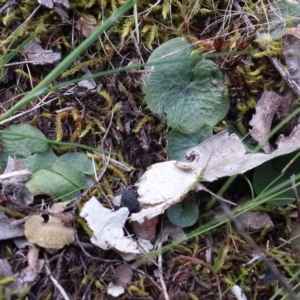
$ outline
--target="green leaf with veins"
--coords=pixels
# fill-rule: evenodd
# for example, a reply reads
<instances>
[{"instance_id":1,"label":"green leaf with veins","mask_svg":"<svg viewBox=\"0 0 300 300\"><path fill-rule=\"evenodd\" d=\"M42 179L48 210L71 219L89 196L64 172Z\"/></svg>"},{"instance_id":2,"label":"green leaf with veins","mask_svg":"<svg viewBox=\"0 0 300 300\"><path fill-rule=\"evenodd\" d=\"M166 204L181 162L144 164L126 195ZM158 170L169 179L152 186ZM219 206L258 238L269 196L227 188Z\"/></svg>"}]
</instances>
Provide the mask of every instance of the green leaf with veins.
<instances>
[{"instance_id":1,"label":"green leaf with veins","mask_svg":"<svg viewBox=\"0 0 300 300\"><path fill-rule=\"evenodd\" d=\"M143 90L146 95L145 99L150 109L161 118L166 114L166 118L168 126L173 127L179 126L185 130L193 130L203 123L213 126L225 117L229 109L229 98L224 96L224 77L222 73L214 62L209 60L203 59L200 55L192 53L196 48L183 38L175 38L165 43L156 49L151 55L148 62L171 60L188 58L192 55L200 59L191 60L183 62L173 63L171 68L169 65L157 65L148 69L149 71L146 77Z\"/></svg>"},{"instance_id":2,"label":"green leaf with veins","mask_svg":"<svg viewBox=\"0 0 300 300\"><path fill-rule=\"evenodd\" d=\"M0 137L2 144L2 154L1 165L4 169L6 166L8 156L19 158L25 158L35 153L42 153L48 149L48 143L44 141L32 139L30 136L37 137L37 138L46 139L44 135L40 130L33 126L28 124L13 124L6 129L1 132ZM14 135L10 133L18 133L21 135Z\"/></svg>"},{"instance_id":3,"label":"green leaf with veins","mask_svg":"<svg viewBox=\"0 0 300 300\"><path fill-rule=\"evenodd\" d=\"M182 228L188 227L193 225L197 222L199 215L199 211L197 206L194 202L190 201L183 201L185 202L180 202L175 204L168 208L167 213L167 215L170 221L175 225Z\"/></svg>"},{"instance_id":4,"label":"green leaf with veins","mask_svg":"<svg viewBox=\"0 0 300 300\"><path fill-rule=\"evenodd\" d=\"M34 194L45 194L64 201L70 200L80 195L80 189L62 176L54 172L46 170L40 170L32 175L31 180L27 181L26 185L30 192Z\"/></svg>"},{"instance_id":5,"label":"green leaf with veins","mask_svg":"<svg viewBox=\"0 0 300 300\"><path fill-rule=\"evenodd\" d=\"M73 152L74 153L67 153L60 156L52 166L52 170L60 174L68 180L77 186L81 188L86 188L92 186L94 182L93 181L90 175L94 174L93 164L92 159L88 158L86 154Z\"/></svg>"}]
</instances>

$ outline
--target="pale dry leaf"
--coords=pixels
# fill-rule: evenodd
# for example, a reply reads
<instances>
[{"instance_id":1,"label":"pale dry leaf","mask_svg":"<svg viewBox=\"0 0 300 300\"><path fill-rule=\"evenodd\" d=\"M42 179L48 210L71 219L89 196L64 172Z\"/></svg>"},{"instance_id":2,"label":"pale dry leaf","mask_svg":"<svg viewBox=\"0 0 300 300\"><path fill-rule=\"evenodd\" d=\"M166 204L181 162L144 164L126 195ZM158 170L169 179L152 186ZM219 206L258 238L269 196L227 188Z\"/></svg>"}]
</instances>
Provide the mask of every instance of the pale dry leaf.
<instances>
[{"instance_id":1,"label":"pale dry leaf","mask_svg":"<svg viewBox=\"0 0 300 300\"><path fill-rule=\"evenodd\" d=\"M94 16L90 15L87 15L88 19L88 20L82 17L80 17L78 21L76 23L76 29L81 32L84 37L88 37L94 32L96 28L97 22Z\"/></svg>"},{"instance_id":2,"label":"pale dry leaf","mask_svg":"<svg viewBox=\"0 0 300 300\"><path fill-rule=\"evenodd\" d=\"M125 291L124 287L120 286L118 286L114 284L111 281L108 286L107 293L113 297L119 297L121 295L125 293Z\"/></svg>"},{"instance_id":3,"label":"pale dry leaf","mask_svg":"<svg viewBox=\"0 0 300 300\"><path fill-rule=\"evenodd\" d=\"M68 205L74 201L75 200L71 200L69 201L59 202L53 203L50 209L49 208L49 212L54 213L61 213L66 209Z\"/></svg>"},{"instance_id":4,"label":"pale dry leaf","mask_svg":"<svg viewBox=\"0 0 300 300\"><path fill-rule=\"evenodd\" d=\"M137 242L130 237L125 237L124 234L123 228L129 214L129 210L125 207L121 208L117 211L113 211L109 209L104 207L94 196L90 200L85 203L79 215L84 218L87 222L89 226L93 231L93 236L90 241L95 245L99 247L104 250L114 249L120 253L125 260L130 259L141 253L137 246Z\"/></svg>"},{"instance_id":5,"label":"pale dry leaf","mask_svg":"<svg viewBox=\"0 0 300 300\"><path fill-rule=\"evenodd\" d=\"M63 217L58 217L47 215L49 217L43 217L38 215L34 215L29 219L25 222L25 235L28 241L41 247L45 248L49 251L58 250L73 242L75 238L74 231L72 227L66 225L63 220Z\"/></svg>"},{"instance_id":6,"label":"pale dry leaf","mask_svg":"<svg viewBox=\"0 0 300 300\"><path fill-rule=\"evenodd\" d=\"M78 86L86 88L88 90L95 89L97 85L96 84L94 80L92 79L86 80L88 79L85 79L81 81L78 84ZM85 74L84 74L83 78L89 76L93 74L86 68L83 69L83 70Z\"/></svg>"},{"instance_id":7,"label":"pale dry leaf","mask_svg":"<svg viewBox=\"0 0 300 300\"><path fill-rule=\"evenodd\" d=\"M62 7L56 6L55 5L54 9L56 13L60 16L63 24L67 23L67 22L69 19L68 13L61 8Z\"/></svg>"},{"instance_id":8,"label":"pale dry leaf","mask_svg":"<svg viewBox=\"0 0 300 300\"><path fill-rule=\"evenodd\" d=\"M28 51L27 56L29 60L34 65L38 65L51 64L61 59L61 54L57 52L53 52L52 50L44 50L39 44L32 40L23 48L27 51Z\"/></svg>"},{"instance_id":9,"label":"pale dry leaf","mask_svg":"<svg viewBox=\"0 0 300 300\"><path fill-rule=\"evenodd\" d=\"M61 4L65 6L67 8L71 7L70 6L68 0L38 0L39 3L49 8L53 8L55 2L56 3Z\"/></svg>"},{"instance_id":10,"label":"pale dry leaf","mask_svg":"<svg viewBox=\"0 0 300 300\"><path fill-rule=\"evenodd\" d=\"M138 238L138 246L142 253L147 253L151 251L152 249L153 251L153 244L148 240L140 238Z\"/></svg>"},{"instance_id":11,"label":"pale dry leaf","mask_svg":"<svg viewBox=\"0 0 300 300\"><path fill-rule=\"evenodd\" d=\"M40 248L33 245L30 246L27 256L28 260L28 266L21 270L20 275L20 280L24 283L32 283L36 280L38 275L41 271L44 265L44 259L38 259L39 252Z\"/></svg>"},{"instance_id":12,"label":"pale dry leaf","mask_svg":"<svg viewBox=\"0 0 300 300\"><path fill-rule=\"evenodd\" d=\"M231 292L233 293L237 300L247 300L247 299L244 293L243 294L243 290L237 285L235 285L231 287Z\"/></svg>"},{"instance_id":13,"label":"pale dry leaf","mask_svg":"<svg viewBox=\"0 0 300 300\"><path fill-rule=\"evenodd\" d=\"M205 256L206 262L211 263L212 259L212 248L210 244L208 244L205 251Z\"/></svg>"},{"instance_id":14,"label":"pale dry leaf","mask_svg":"<svg viewBox=\"0 0 300 300\"><path fill-rule=\"evenodd\" d=\"M30 171L26 170L17 170L19 171L15 171L8 173L7 173L0 175L0 183L5 184L12 184L23 183L27 181L30 177L32 174Z\"/></svg>"},{"instance_id":15,"label":"pale dry leaf","mask_svg":"<svg viewBox=\"0 0 300 300\"><path fill-rule=\"evenodd\" d=\"M270 154L258 153L246 153L246 150L242 142L236 134L229 135L226 131L216 135L195 147L191 148L186 152L186 156L189 162L181 162L171 161L155 164L148 168L148 169L136 184L138 188L139 202L145 206L140 212L131 215L131 221L144 222L145 218L150 219L162 213L170 206L182 200L185 196L195 185L200 178L204 181L211 182L219 178L243 173L259 165L276 157L294 152L300 148L300 125L297 125L288 137L280 136L277 140L277 149Z\"/></svg>"},{"instance_id":16,"label":"pale dry leaf","mask_svg":"<svg viewBox=\"0 0 300 300\"><path fill-rule=\"evenodd\" d=\"M54 0L54 3L62 4L63 5L67 8L69 8L70 7L69 2L68 0Z\"/></svg>"},{"instance_id":17,"label":"pale dry leaf","mask_svg":"<svg viewBox=\"0 0 300 300\"><path fill-rule=\"evenodd\" d=\"M249 123L252 127L252 130L250 132L251 137L260 144L265 153L271 153L270 145L268 141L266 140L267 136L270 132L273 118L278 109L285 100L284 98L280 96L273 92L264 92L261 97L257 103L255 108L256 112Z\"/></svg>"},{"instance_id":18,"label":"pale dry leaf","mask_svg":"<svg viewBox=\"0 0 300 300\"><path fill-rule=\"evenodd\" d=\"M4 174L9 173L14 171L25 170L27 169L23 167L16 158L12 158L11 156L8 156L7 164L5 170L4 169Z\"/></svg>"},{"instance_id":19,"label":"pale dry leaf","mask_svg":"<svg viewBox=\"0 0 300 300\"><path fill-rule=\"evenodd\" d=\"M299 84L300 80L300 61L299 52L300 44L300 40L297 36L290 34L288 36L287 34L283 40L284 42L284 53L286 64L287 67L291 77L294 79L296 79Z\"/></svg>"}]
</instances>

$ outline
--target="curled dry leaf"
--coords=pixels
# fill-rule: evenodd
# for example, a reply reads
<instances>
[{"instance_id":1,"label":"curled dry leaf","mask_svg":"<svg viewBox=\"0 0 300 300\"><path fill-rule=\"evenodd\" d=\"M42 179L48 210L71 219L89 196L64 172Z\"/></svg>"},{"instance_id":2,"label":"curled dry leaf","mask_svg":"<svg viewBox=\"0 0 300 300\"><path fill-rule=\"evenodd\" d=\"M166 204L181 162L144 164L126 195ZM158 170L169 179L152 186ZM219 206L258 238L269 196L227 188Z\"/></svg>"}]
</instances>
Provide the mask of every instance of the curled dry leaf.
<instances>
[{"instance_id":1,"label":"curled dry leaf","mask_svg":"<svg viewBox=\"0 0 300 300\"><path fill-rule=\"evenodd\" d=\"M56 250L60 249L73 242L75 238L73 227L67 226L63 216L59 217L49 215L45 215L44 219L41 215L35 215L28 219L25 223L25 235L29 242L36 244L41 247L45 248L49 251Z\"/></svg>"},{"instance_id":2,"label":"curled dry leaf","mask_svg":"<svg viewBox=\"0 0 300 300\"><path fill-rule=\"evenodd\" d=\"M139 201L144 208L139 212L131 215L131 221L144 222L145 218L150 219L164 212L170 206L182 200L185 196L195 185L199 179L210 182L225 176L232 176L237 174L241 174L259 165L276 157L293 152L300 148L300 125L297 125L288 137L280 136L277 141L277 149L270 154L258 153L246 153L246 150L242 142L236 134L230 135L225 131L188 150L186 156L189 162L183 162L169 161L152 165L145 173L135 185L138 187Z\"/></svg>"},{"instance_id":3,"label":"curled dry leaf","mask_svg":"<svg viewBox=\"0 0 300 300\"><path fill-rule=\"evenodd\" d=\"M125 237L124 235L123 228L129 214L128 208L124 207L121 208L117 211L111 211L110 209L106 208L93 196L90 200L85 203L80 214L87 222L89 226L93 231L94 234L90 242L104 250L112 248L119 252L125 260L131 259L135 257L136 255L141 253L137 246L137 242L130 237Z\"/></svg>"}]
</instances>

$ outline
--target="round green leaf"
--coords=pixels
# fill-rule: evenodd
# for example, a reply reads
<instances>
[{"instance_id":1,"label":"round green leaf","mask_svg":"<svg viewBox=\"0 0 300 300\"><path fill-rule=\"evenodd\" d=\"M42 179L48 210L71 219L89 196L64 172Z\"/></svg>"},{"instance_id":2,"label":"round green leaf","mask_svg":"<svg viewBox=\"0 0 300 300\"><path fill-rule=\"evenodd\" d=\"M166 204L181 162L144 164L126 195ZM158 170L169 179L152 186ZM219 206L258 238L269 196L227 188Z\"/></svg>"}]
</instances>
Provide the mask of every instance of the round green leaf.
<instances>
[{"instance_id":1,"label":"round green leaf","mask_svg":"<svg viewBox=\"0 0 300 300\"><path fill-rule=\"evenodd\" d=\"M44 135L40 130L35 127L28 124L13 124L8 127L5 131L6 134L1 133L0 136L2 143L2 158L1 163L2 167L5 167L7 160L8 156L19 158L25 158L29 156L34 153L40 153L46 151L48 148L48 143L45 141L38 140L28 137L29 136L41 139L47 139ZM16 135L12 135L12 133L22 134L23 136Z\"/></svg>"},{"instance_id":2,"label":"round green leaf","mask_svg":"<svg viewBox=\"0 0 300 300\"><path fill-rule=\"evenodd\" d=\"M34 173L35 172L39 170L45 169L46 170L51 170L53 163L57 160L57 156L56 156L51 148L50 147L47 151L40 153L36 153L26 158L22 158L18 159L21 165L22 165L32 172Z\"/></svg>"},{"instance_id":3,"label":"round green leaf","mask_svg":"<svg viewBox=\"0 0 300 300\"><path fill-rule=\"evenodd\" d=\"M55 198L59 198L61 200L65 201L73 199L80 195L80 189L62 176L56 173L46 170L40 170L33 174L30 180L26 182L27 189L34 194L46 194Z\"/></svg>"},{"instance_id":4,"label":"round green leaf","mask_svg":"<svg viewBox=\"0 0 300 300\"><path fill-rule=\"evenodd\" d=\"M146 94L145 99L150 109L159 116L163 118L166 113L167 124L171 127L176 127L177 125L186 130L193 130L203 123L213 126L225 117L229 108L229 99L223 95L224 91L223 85L224 81L223 75L216 64L212 61L203 59L198 55L193 55L200 58L191 61L179 62L175 62L169 65L165 64L153 66L145 79L144 93ZM165 43L156 49L149 58L148 62L182 59L190 57L195 49L185 38L176 38Z\"/></svg>"},{"instance_id":5,"label":"round green leaf","mask_svg":"<svg viewBox=\"0 0 300 300\"><path fill-rule=\"evenodd\" d=\"M82 153L72 152L74 153L67 153L60 156L55 162L52 167L52 170L60 174L68 180L77 186L81 188L85 188L89 187L93 185L93 181L90 175L85 174L93 174L93 167L92 160Z\"/></svg>"},{"instance_id":6,"label":"round green leaf","mask_svg":"<svg viewBox=\"0 0 300 300\"><path fill-rule=\"evenodd\" d=\"M282 170L290 161L296 154L290 154L283 156L279 157L265 163L257 167L254 172L253 179L253 185L256 193L259 194L272 182L281 175ZM291 188L291 182L290 178L292 174L296 175L300 173L300 157L297 160L293 162L285 172L283 176L276 181L275 185L288 181L290 184L286 186ZM276 206L282 206L287 205L294 202L294 193L290 188L290 190L279 195L281 197L267 203ZM298 188L298 194L300 194L300 188Z\"/></svg>"},{"instance_id":7,"label":"round green leaf","mask_svg":"<svg viewBox=\"0 0 300 300\"><path fill-rule=\"evenodd\" d=\"M67 167L71 167L87 175L93 175L94 173L94 169L92 159L89 158L86 154L77 152L70 152L60 156L56 162L56 165L59 164L62 166ZM96 168L97 170L97 165Z\"/></svg>"},{"instance_id":8,"label":"round green leaf","mask_svg":"<svg viewBox=\"0 0 300 300\"><path fill-rule=\"evenodd\" d=\"M213 136L212 129L208 124L202 124L200 127L193 131L186 131L182 130L179 126L177 126L171 130L168 134L167 139L167 147L168 155L174 160L185 161L185 154L187 150L199 144L209 138Z\"/></svg>"},{"instance_id":9,"label":"round green leaf","mask_svg":"<svg viewBox=\"0 0 300 300\"><path fill-rule=\"evenodd\" d=\"M168 208L167 213L167 215L170 221L175 225L182 228L188 227L193 225L197 222L199 215L199 211L197 206L194 202L190 201L183 201L185 202L180 202L175 204Z\"/></svg>"}]
</instances>

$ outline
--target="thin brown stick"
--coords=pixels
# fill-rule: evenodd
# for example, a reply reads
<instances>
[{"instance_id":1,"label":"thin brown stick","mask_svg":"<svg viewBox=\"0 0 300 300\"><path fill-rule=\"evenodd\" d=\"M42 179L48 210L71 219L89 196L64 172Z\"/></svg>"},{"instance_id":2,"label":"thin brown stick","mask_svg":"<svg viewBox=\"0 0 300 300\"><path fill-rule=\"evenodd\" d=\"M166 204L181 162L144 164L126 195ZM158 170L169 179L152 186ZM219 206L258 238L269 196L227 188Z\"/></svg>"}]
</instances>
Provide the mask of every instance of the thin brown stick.
<instances>
[{"instance_id":1,"label":"thin brown stick","mask_svg":"<svg viewBox=\"0 0 300 300\"><path fill-rule=\"evenodd\" d=\"M300 206L298 192L296 187L295 176L296 175L292 175L291 178L292 184L292 188L295 198L297 210L298 218L297 218L299 226L300 226Z\"/></svg>"}]
</instances>

